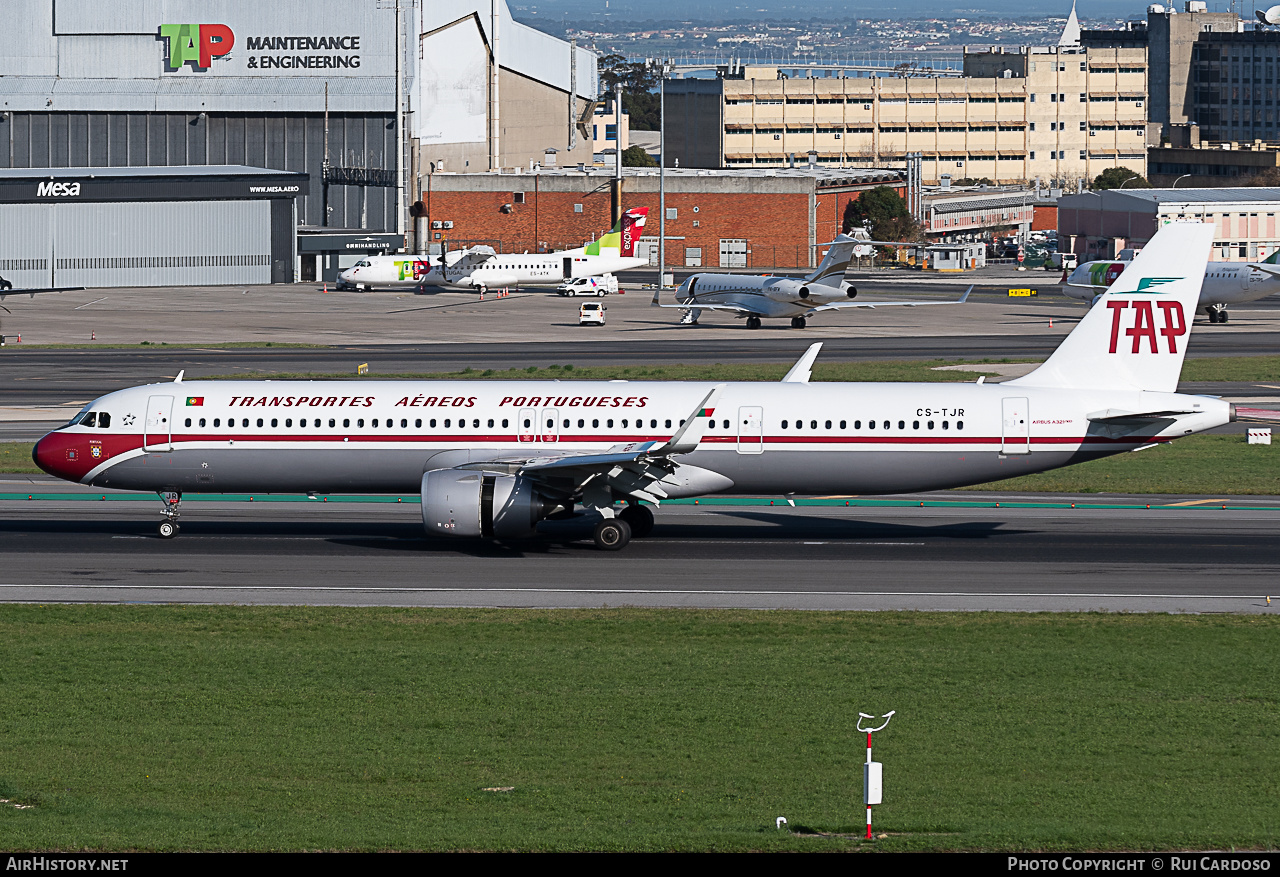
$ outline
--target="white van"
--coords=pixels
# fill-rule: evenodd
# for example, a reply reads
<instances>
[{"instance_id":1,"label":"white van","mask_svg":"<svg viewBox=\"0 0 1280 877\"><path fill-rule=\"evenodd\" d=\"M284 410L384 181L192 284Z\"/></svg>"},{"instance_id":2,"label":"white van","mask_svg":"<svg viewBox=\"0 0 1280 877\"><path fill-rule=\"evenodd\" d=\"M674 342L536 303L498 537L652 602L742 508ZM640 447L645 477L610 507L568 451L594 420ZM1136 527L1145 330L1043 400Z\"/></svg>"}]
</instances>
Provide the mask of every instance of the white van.
<instances>
[{"instance_id":1,"label":"white van","mask_svg":"<svg viewBox=\"0 0 1280 877\"><path fill-rule=\"evenodd\" d=\"M580 314L579 325L597 325L601 326L605 325L605 312L607 309L603 303L596 302L592 303L583 303L580 308Z\"/></svg>"},{"instance_id":2,"label":"white van","mask_svg":"<svg viewBox=\"0 0 1280 877\"><path fill-rule=\"evenodd\" d=\"M556 290L559 295L568 296L602 296L618 292L618 280L613 274L605 274L597 277L584 277L571 279L558 286Z\"/></svg>"}]
</instances>

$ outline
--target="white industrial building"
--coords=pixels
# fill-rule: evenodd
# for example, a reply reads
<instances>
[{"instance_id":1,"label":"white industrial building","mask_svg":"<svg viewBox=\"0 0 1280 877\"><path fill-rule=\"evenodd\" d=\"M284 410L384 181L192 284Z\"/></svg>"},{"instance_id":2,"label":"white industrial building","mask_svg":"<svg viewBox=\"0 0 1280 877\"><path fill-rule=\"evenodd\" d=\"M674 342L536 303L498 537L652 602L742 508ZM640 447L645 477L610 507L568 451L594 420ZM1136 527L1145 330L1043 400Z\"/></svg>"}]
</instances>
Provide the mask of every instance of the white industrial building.
<instances>
[{"instance_id":1,"label":"white industrial building","mask_svg":"<svg viewBox=\"0 0 1280 877\"><path fill-rule=\"evenodd\" d=\"M239 165L309 174L310 191L297 199L300 226L413 232L407 217L431 160L450 170L526 165L552 149L590 161L591 144L583 129L598 88L594 54L513 21L503 0L276 0L270 4L245 0L6 0L6 39L0 42L0 168L65 168ZM403 140L397 141L397 96L400 100Z\"/></svg>"}]
</instances>

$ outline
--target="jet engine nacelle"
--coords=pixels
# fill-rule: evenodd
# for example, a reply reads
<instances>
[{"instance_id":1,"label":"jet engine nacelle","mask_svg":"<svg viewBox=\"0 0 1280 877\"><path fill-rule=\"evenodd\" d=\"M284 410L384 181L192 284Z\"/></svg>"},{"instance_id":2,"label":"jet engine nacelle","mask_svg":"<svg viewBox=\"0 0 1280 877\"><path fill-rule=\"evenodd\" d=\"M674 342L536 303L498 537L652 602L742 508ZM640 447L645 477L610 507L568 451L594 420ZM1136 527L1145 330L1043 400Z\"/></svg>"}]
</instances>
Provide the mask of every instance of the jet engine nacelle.
<instances>
[{"instance_id":1,"label":"jet engine nacelle","mask_svg":"<svg viewBox=\"0 0 1280 877\"><path fill-rule=\"evenodd\" d=\"M808 286L803 286L798 291L799 298L806 299L810 297L810 290Z\"/></svg>"},{"instance_id":2,"label":"jet engine nacelle","mask_svg":"<svg viewBox=\"0 0 1280 877\"><path fill-rule=\"evenodd\" d=\"M851 299L856 298L858 292L856 288L849 284L844 284L843 287L846 296Z\"/></svg>"},{"instance_id":3,"label":"jet engine nacelle","mask_svg":"<svg viewBox=\"0 0 1280 877\"><path fill-rule=\"evenodd\" d=\"M424 528L427 534L461 537L520 538L532 535L538 522L554 511L557 506L538 496L531 481L523 477L462 469L437 469L424 473L421 483L421 497Z\"/></svg>"}]
</instances>

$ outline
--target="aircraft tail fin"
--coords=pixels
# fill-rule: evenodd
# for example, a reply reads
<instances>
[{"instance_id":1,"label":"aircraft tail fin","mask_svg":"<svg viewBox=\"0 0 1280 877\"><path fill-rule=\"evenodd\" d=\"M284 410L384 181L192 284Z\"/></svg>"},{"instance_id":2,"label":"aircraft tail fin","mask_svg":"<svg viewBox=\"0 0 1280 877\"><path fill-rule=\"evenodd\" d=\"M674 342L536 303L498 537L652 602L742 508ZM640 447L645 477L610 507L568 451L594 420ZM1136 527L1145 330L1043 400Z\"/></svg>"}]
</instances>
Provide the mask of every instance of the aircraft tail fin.
<instances>
[{"instance_id":1,"label":"aircraft tail fin","mask_svg":"<svg viewBox=\"0 0 1280 877\"><path fill-rule=\"evenodd\" d=\"M619 221L596 241L592 242L583 248L584 255L602 255L602 251L617 250L619 257L626 258L634 257L635 246L647 221L648 207L626 209Z\"/></svg>"},{"instance_id":2,"label":"aircraft tail fin","mask_svg":"<svg viewBox=\"0 0 1280 877\"><path fill-rule=\"evenodd\" d=\"M1168 392L1176 391L1214 234L1211 223L1173 223L1163 226L1096 303L1045 363L1026 376L1005 383L1016 386L1086 389L1125 389Z\"/></svg>"},{"instance_id":3,"label":"aircraft tail fin","mask_svg":"<svg viewBox=\"0 0 1280 877\"><path fill-rule=\"evenodd\" d=\"M1263 264L1276 265L1280 264L1280 249L1278 249L1262 262Z\"/></svg>"},{"instance_id":4,"label":"aircraft tail fin","mask_svg":"<svg viewBox=\"0 0 1280 877\"><path fill-rule=\"evenodd\" d=\"M823 260L816 270L805 278L806 282L829 286L838 286L843 282L844 276L859 241L848 235L840 234L830 244L830 248Z\"/></svg>"}]
</instances>

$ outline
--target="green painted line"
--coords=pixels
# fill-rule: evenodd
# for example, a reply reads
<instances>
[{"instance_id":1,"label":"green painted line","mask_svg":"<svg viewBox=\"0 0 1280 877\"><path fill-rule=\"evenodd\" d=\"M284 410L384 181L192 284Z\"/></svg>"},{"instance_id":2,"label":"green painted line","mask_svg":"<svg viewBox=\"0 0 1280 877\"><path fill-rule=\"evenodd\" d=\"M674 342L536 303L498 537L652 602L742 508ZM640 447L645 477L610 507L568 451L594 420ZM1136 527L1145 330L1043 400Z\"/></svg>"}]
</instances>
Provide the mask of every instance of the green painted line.
<instances>
[{"instance_id":1,"label":"green painted line","mask_svg":"<svg viewBox=\"0 0 1280 877\"><path fill-rule=\"evenodd\" d=\"M868 499L795 498L795 506L836 507L991 509L998 508L1037 509L1165 510L1174 511L1215 509L1280 511L1280 506L1255 504L1242 505L1216 501L1193 505L1154 503L1121 503L1050 501L1019 501ZM314 498L303 495L279 494L192 494L186 496L187 501L227 502L306 503L311 502L332 503L419 504L420 496L354 495L319 495ZM155 494L47 493L0 493L0 501L69 501L156 502ZM735 507L787 507L787 499L763 497L705 497L707 498L665 500L663 505Z\"/></svg>"}]
</instances>

